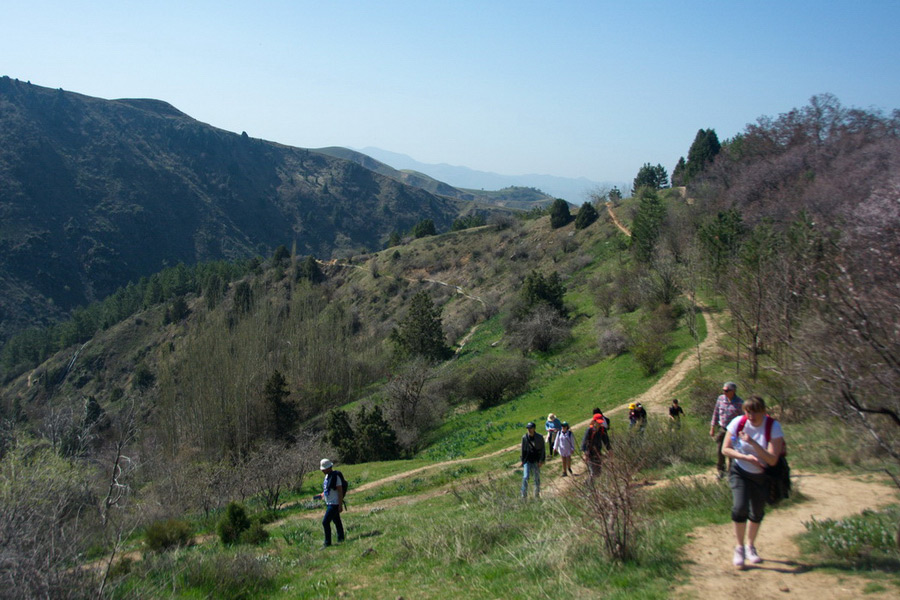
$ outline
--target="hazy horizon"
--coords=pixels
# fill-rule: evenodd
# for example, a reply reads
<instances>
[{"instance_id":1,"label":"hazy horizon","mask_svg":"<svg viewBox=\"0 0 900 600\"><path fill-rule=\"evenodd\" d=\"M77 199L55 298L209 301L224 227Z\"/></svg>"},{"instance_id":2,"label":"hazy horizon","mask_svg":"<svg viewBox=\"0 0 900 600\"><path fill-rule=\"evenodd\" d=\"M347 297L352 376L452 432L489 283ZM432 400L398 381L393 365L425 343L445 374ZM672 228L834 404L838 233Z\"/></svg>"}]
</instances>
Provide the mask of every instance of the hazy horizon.
<instances>
[{"instance_id":1,"label":"hazy horizon","mask_svg":"<svg viewBox=\"0 0 900 600\"><path fill-rule=\"evenodd\" d=\"M383 148L429 164L463 165L479 171L509 174L543 174L600 181L631 181L642 163L661 164L670 172L699 129L715 128L721 140L735 135L760 116L774 116L805 105L814 94L831 93L846 106L890 110L898 107L900 50L894 30L900 18L900 3L847 1L738 4L694 1L679 3L637 3L567 2L550 5L503 1L439 5L393 0L368 5L275 0L235 6L212 2L139 4L92 1L74 8L59 0L4 6L3 74L40 85L109 99L143 97L163 100L199 120L224 129L298 147Z\"/></svg>"}]
</instances>

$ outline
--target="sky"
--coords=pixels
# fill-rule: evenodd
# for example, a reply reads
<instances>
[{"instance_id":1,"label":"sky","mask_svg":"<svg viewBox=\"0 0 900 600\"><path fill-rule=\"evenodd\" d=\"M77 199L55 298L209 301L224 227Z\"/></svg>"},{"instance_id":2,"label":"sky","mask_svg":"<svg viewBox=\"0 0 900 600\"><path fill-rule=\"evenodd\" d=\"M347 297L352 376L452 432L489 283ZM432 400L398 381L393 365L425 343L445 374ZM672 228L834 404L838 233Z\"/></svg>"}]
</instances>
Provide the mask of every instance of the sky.
<instances>
[{"instance_id":1,"label":"sky","mask_svg":"<svg viewBox=\"0 0 900 600\"><path fill-rule=\"evenodd\" d=\"M814 94L832 93L844 106L889 111L900 107L900 2L893 0L663 1L397 0L109 1L11 0L0 5L0 75L102 98L152 98L165 100L192 117L219 128L297 147L377 147L430 163L444 163L510 175L541 174L630 183L643 163L662 164L669 172L687 151L698 129L714 128L722 141L762 116L774 116L805 105Z\"/></svg>"}]
</instances>

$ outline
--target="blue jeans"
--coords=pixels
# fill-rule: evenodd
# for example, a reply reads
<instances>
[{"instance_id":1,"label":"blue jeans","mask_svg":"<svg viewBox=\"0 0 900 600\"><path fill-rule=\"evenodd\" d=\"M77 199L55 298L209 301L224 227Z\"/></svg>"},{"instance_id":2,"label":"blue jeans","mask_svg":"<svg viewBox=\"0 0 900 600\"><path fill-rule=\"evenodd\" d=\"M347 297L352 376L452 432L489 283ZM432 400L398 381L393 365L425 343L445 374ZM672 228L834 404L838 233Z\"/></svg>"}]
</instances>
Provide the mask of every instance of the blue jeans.
<instances>
[{"instance_id":1,"label":"blue jeans","mask_svg":"<svg viewBox=\"0 0 900 600\"><path fill-rule=\"evenodd\" d=\"M533 477L535 488L535 497L540 497L540 468L539 463L533 462L527 462L522 466L524 467L521 493L523 498L527 496L527 489L529 478Z\"/></svg>"},{"instance_id":2,"label":"blue jeans","mask_svg":"<svg viewBox=\"0 0 900 600\"><path fill-rule=\"evenodd\" d=\"M338 542L344 541L344 531L340 515L340 505L327 505L324 517L322 521L325 537L325 545L328 546L332 544L331 528L330 524L334 521L337 532L337 538Z\"/></svg>"}]
</instances>

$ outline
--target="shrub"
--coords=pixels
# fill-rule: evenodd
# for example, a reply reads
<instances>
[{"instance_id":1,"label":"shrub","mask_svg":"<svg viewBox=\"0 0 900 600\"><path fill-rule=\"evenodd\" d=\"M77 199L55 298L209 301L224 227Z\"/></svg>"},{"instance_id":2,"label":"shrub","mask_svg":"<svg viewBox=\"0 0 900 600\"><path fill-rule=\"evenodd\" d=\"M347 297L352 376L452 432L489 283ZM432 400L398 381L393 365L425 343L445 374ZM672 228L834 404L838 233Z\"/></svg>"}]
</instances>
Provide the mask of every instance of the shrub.
<instances>
[{"instance_id":1,"label":"shrub","mask_svg":"<svg viewBox=\"0 0 900 600\"><path fill-rule=\"evenodd\" d=\"M509 326L509 344L525 353L534 351L545 352L560 346L569 340L571 334L568 322L555 310L547 305L542 304L521 319L513 321Z\"/></svg>"},{"instance_id":2,"label":"shrub","mask_svg":"<svg viewBox=\"0 0 900 600\"><path fill-rule=\"evenodd\" d=\"M239 539L240 543L246 544L259 545L267 541L269 537L269 533L265 529L261 520L262 519L254 518L251 522L249 528L241 533Z\"/></svg>"},{"instance_id":3,"label":"shrub","mask_svg":"<svg viewBox=\"0 0 900 600\"><path fill-rule=\"evenodd\" d=\"M189 523L182 520L170 519L163 521L157 521L150 524L147 529L145 535L145 543L148 549L155 552L160 552L175 548L189 545L192 540L193 531Z\"/></svg>"},{"instance_id":4,"label":"shrub","mask_svg":"<svg viewBox=\"0 0 900 600\"><path fill-rule=\"evenodd\" d=\"M625 330L612 319L597 319L598 341L598 346L601 353L605 356L616 356L626 353L631 342Z\"/></svg>"},{"instance_id":5,"label":"shrub","mask_svg":"<svg viewBox=\"0 0 900 600\"><path fill-rule=\"evenodd\" d=\"M824 549L829 553L839 558L846 559L860 558L875 552L886 552L897 553L897 524L900 509L895 507L886 510L878 511L865 510L861 514L838 520L827 519L819 522L813 517L811 521L803 523L808 533L806 537L812 547L818 549Z\"/></svg>"},{"instance_id":6,"label":"shrub","mask_svg":"<svg viewBox=\"0 0 900 600\"><path fill-rule=\"evenodd\" d=\"M479 407L483 409L499 404L506 398L517 395L525 389L529 378L532 366L531 361L519 357L513 357L483 359L472 363L472 371L465 383L466 394L479 400Z\"/></svg>"},{"instance_id":7,"label":"shrub","mask_svg":"<svg viewBox=\"0 0 900 600\"><path fill-rule=\"evenodd\" d=\"M232 502L228 504L225 513L217 525L217 532L221 540L224 545L232 545L238 543L243 532L250 528L251 523L244 507L236 502Z\"/></svg>"},{"instance_id":8,"label":"shrub","mask_svg":"<svg viewBox=\"0 0 900 600\"><path fill-rule=\"evenodd\" d=\"M564 200L558 198L550 205L549 210L551 226L555 229L567 225L572 219L570 212L568 203Z\"/></svg>"}]
</instances>

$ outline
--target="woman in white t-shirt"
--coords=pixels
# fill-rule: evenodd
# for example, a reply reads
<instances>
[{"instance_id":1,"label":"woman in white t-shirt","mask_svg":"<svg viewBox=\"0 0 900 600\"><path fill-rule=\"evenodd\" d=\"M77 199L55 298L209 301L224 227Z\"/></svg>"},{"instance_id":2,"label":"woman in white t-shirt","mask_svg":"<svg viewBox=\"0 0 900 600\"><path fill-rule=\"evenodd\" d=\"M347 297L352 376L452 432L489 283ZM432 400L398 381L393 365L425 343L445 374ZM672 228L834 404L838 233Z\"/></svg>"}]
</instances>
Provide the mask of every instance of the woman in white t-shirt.
<instances>
[{"instance_id":1,"label":"woman in white t-shirt","mask_svg":"<svg viewBox=\"0 0 900 600\"><path fill-rule=\"evenodd\" d=\"M737 544L734 551L733 565L743 569L745 562L756 564L763 561L756 552L755 542L763 516L768 492L765 471L765 466L775 466L784 447L784 438L780 424L766 414L765 401L757 395L743 403L744 415L733 419L727 427L727 432L722 445L722 454L733 459L728 481L733 494L732 518ZM771 419L770 431L767 437L767 423Z\"/></svg>"}]
</instances>

